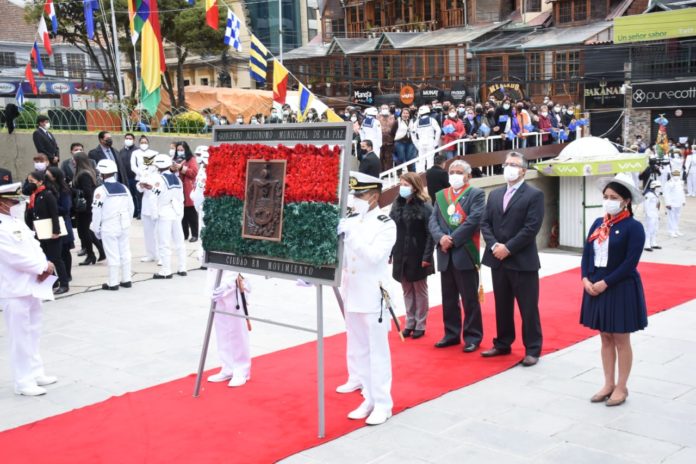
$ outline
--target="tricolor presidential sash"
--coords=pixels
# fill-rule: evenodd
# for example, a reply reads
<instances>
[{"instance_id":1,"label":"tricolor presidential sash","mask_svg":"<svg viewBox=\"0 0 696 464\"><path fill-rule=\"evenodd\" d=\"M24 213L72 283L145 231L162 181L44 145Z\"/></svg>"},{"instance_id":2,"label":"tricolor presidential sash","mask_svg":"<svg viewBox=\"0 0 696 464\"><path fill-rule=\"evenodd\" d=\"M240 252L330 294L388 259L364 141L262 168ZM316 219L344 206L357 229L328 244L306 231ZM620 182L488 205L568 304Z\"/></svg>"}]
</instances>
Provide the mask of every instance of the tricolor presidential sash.
<instances>
[{"instance_id":1,"label":"tricolor presidential sash","mask_svg":"<svg viewBox=\"0 0 696 464\"><path fill-rule=\"evenodd\" d=\"M444 189L436 193L436 200L441 214L450 230L450 233L466 220L467 216L459 201L472 189L471 185L467 185L459 194L455 194L452 187ZM472 237L463 244L467 252L476 267L480 266L480 236L479 229L476 229Z\"/></svg>"}]
</instances>

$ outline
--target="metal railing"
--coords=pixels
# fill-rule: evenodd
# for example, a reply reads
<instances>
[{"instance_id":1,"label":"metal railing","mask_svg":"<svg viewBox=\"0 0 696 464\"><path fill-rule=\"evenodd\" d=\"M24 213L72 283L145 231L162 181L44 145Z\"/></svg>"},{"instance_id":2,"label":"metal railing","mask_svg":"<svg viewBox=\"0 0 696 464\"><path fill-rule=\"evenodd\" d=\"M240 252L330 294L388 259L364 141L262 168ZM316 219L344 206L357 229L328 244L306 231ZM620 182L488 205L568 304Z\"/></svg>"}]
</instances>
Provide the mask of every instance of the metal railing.
<instances>
[{"instance_id":1,"label":"metal railing","mask_svg":"<svg viewBox=\"0 0 696 464\"><path fill-rule=\"evenodd\" d=\"M506 141L508 136L502 135L477 138L458 139L436 148L411 160L407 161L381 173L380 177L385 183L383 188L389 188L399 183L400 174L407 171L412 166L416 167L416 172L422 172L429 167L435 155L444 151L453 151L449 148L455 147L456 156L465 156L467 153L467 144L478 143L485 142L485 149L484 153L495 151L493 148L496 141ZM533 139L535 142L534 146L541 146L543 135L551 136L550 132L539 131L541 132L527 132L523 138L515 137L512 141L512 150L522 148L522 142ZM494 165L481 167L484 175L493 175Z\"/></svg>"}]
</instances>

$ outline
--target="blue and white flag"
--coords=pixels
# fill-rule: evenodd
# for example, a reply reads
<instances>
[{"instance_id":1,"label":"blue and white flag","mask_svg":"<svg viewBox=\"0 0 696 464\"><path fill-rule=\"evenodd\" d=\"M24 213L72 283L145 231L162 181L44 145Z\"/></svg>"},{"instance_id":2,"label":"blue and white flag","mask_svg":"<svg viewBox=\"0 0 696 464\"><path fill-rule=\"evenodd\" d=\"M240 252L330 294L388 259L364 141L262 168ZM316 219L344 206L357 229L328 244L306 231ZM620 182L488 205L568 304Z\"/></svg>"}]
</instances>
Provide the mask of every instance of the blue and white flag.
<instances>
[{"instance_id":1,"label":"blue and white flag","mask_svg":"<svg viewBox=\"0 0 696 464\"><path fill-rule=\"evenodd\" d=\"M240 33L241 23L234 13L228 7L228 12L225 33L224 41L225 45L231 45L236 51L241 52L242 48L240 37Z\"/></svg>"},{"instance_id":2,"label":"blue and white flag","mask_svg":"<svg viewBox=\"0 0 696 464\"><path fill-rule=\"evenodd\" d=\"M15 98L16 99L17 107L18 107L20 111L24 109L24 105L25 101L24 93L22 87L22 82L18 82L18 87Z\"/></svg>"},{"instance_id":3,"label":"blue and white flag","mask_svg":"<svg viewBox=\"0 0 696 464\"><path fill-rule=\"evenodd\" d=\"M87 35L90 40L94 40L94 19L93 12L99 10L99 2L96 0L83 0L83 4L85 19L86 29Z\"/></svg>"}]
</instances>

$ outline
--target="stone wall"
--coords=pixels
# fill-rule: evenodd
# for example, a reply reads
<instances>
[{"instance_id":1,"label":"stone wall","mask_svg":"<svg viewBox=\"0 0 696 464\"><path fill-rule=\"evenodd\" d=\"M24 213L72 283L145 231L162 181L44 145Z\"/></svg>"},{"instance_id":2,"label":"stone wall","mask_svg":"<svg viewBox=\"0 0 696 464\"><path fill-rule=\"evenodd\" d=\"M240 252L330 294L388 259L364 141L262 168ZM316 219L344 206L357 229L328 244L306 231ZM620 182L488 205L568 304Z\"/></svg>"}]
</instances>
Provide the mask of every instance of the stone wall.
<instances>
[{"instance_id":1,"label":"stone wall","mask_svg":"<svg viewBox=\"0 0 696 464\"><path fill-rule=\"evenodd\" d=\"M630 145L637 135L641 135L643 139L647 143L653 143L654 141L650 139L651 135L651 111L649 110L627 109L628 119L628 132L627 130L628 137L626 145L630 147Z\"/></svg>"}]
</instances>

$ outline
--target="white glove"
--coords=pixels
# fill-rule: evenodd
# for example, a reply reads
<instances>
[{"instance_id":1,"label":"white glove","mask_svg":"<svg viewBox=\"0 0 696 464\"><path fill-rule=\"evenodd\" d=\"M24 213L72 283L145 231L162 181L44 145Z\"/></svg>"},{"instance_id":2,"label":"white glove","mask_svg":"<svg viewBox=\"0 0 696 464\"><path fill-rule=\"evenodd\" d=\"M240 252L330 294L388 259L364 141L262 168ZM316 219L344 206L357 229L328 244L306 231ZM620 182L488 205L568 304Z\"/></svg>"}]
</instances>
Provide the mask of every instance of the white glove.
<instances>
[{"instance_id":1,"label":"white glove","mask_svg":"<svg viewBox=\"0 0 696 464\"><path fill-rule=\"evenodd\" d=\"M211 298L214 302L218 303L225 298L231 293L236 291L236 282L232 281L224 284L214 289L212 293Z\"/></svg>"},{"instance_id":2,"label":"white glove","mask_svg":"<svg viewBox=\"0 0 696 464\"><path fill-rule=\"evenodd\" d=\"M347 220L347 218L341 218L338 225L337 230L338 235L339 235L343 234L345 239L347 239L350 233L350 229L351 229L350 225Z\"/></svg>"}]
</instances>

